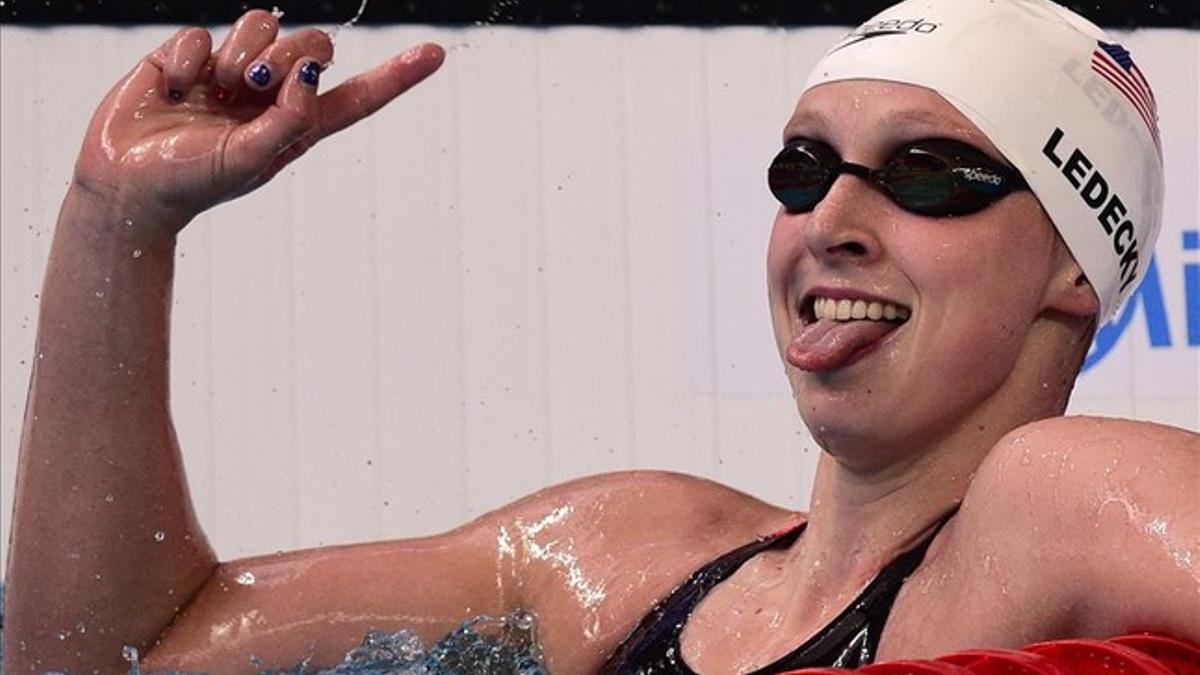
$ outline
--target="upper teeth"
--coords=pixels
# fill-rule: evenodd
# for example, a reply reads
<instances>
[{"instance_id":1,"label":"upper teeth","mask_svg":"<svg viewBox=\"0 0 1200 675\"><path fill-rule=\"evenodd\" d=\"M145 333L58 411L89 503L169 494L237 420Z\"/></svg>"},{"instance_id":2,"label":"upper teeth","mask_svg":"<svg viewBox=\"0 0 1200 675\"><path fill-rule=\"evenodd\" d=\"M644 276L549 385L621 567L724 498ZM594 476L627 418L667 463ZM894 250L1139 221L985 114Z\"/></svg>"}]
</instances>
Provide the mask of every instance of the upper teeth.
<instances>
[{"instance_id":1,"label":"upper teeth","mask_svg":"<svg viewBox=\"0 0 1200 675\"><path fill-rule=\"evenodd\" d=\"M872 301L843 299L839 300L831 298L817 297L814 302L814 315L817 320L827 319L844 321L849 320L867 319L876 321L881 320L905 320L911 315L907 308L891 304Z\"/></svg>"}]
</instances>

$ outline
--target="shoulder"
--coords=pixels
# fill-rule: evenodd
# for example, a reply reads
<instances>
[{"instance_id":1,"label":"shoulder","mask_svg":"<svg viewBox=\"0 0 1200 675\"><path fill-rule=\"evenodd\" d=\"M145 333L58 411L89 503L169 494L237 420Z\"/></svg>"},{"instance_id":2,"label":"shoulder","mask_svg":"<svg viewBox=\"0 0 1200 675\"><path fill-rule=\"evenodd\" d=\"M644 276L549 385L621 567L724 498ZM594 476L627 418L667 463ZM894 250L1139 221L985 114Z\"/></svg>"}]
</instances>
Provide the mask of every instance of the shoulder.
<instances>
[{"instance_id":1,"label":"shoulder","mask_svg":"<svg viewBox=\"0 0 1200 675\"><path fill-rule=\"evenodd\" d=\"M1041 420L1019 427L1005 436L996 446L1001 453L1005 448L1020 447L1030 442L1039 445L1058 446L1064 450L1077 448L1090 455L1106 455L1119 454L1122 448L1181 452L1193 455L1200 451L1200 434L1180 428L1146 421L1090 416L1065 416Z\"/></svg>"},{"instance_id":2,"label":"shoulder","mask_svg":"<svg viewBox=\"0 0 1200 675\"><path fill-rule=\"evenodd\" d=\"M979 510L986 506L999 507L1007 519L1023 515L1047 525L1058 522L1069 525L1092 519L1115 506L1177 510L1192 505L1193 490L1200 467L1200 436L1192 431L1148 422L1098 417L1060 417L1036 422L1015 429L1000 440L981 463L964 502L964 510Z\"/></svg>"},{"instance_id":3,"label":"shoulder","mask_svg":"<svg viewBox=\"0 0 1200 675\"><path fill-rule=\"evenodd\" d=\"M522 606L535 610L541 619L539 636L547 655L555 654L554 665L567 672L566 663L574 664L580 672L593 672L656 603L700 567L723 554L796 520L799 515L770 505L730 487L698 477L658 471L630 471L578 479L537 492L484 518L500 543L501 557L512 561Z\"/></svg>"},{"instance_id":4,"label":"shoulder","mask_svg":"<svg viewBox=\"0 0 1200 675\"><path fill-rule=\"evenodd\" d=\"M591 532L650 539L667 539L688 538L701 531L709 538L725 532L743 540L778 529L799 517L796 513L770 504L731 487L694 475L654 470L636 470L602 474L573 480L541 490L490 514L485 519L513 522L543 519L556 512L563 520L577 521L579 527Z\"/></svg>"},{"instance_id":5,"label":"shoulder","mask_svg":"<svg viewBox=\"0 0 1200 675\"><path fill-rule=\"evenodd\" d=\"M1105 500L1117 488L1146 492L1161 492L1187 488L1187 479L1194 480L1200 467L1200 435L1184 429L1148 422L1111 418L1074 416L1046 419L1022 426L1005 435L993 448L979 467L968 494L976 493L978 499L986 499L985 494L1029 501L1059 497L1076 497L1075 502L1055 504L1067 515L1078 515L1079 511L1101 506L1095 500ZM1042 507L1051 505L1037 502Z\"/></svg>"},{"instance_id":6,"label":"shoulder","mask_svg":"<svg viewBox=\"0 0 1200 675\"><path fill-rule=\"evenodd\" d=\"M1194 626L1189 630L1190 615L1200 598L1200 513L1195 492L1200 473L1200 435L1191 431L1147 422L1089 417L1065 417L1040 421L1014 430L995 446L981 465L963 503L964 528L979 537L1004 542L1009 549L1027 551L1025 570L1031 586L1074 608L1073 623L1077 634L1111 634L1148 626L1200 640Z\"/></svg>"}]
</instances>

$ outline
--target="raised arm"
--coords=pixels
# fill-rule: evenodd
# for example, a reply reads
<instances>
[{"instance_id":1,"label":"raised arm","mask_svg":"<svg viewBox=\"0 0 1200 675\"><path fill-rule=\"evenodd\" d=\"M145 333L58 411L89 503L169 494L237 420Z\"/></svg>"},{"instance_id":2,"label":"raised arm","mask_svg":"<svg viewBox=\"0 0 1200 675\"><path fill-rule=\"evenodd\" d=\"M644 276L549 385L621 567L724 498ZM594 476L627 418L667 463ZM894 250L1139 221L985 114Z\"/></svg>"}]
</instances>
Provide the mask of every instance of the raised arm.
<instances>
[{"instance_id":1,"label":"raised arm","mask_svg":"<svg viewBox=\"0 0 1200 675\"><path fill-rule=\"evenodd\" d=\"M316 93L321 66L332 59L332 46L326 34L311 29L278 39L278 21L265 11L246 13L215 54L209 33L197 27L181 31L145 58L111 90L91 121L57 225L42 294L36 351L17 472L4 630L4 672L120 670L122 645L149 647L215 572L216 560L193 511L169 411L168 364L169 312L176 236L198 212L261 186L314 143L368 115L436 70L444 55L436 45L418 46L320 96Z\"/></svg>"}]
</instances>

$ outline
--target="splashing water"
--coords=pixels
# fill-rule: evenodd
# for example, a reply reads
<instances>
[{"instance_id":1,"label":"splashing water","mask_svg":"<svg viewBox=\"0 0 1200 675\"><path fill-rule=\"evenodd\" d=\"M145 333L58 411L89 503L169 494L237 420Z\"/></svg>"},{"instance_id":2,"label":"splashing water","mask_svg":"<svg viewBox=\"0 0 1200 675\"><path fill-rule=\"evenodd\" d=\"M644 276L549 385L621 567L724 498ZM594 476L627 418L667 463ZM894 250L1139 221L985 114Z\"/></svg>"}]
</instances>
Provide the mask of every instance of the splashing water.
<instances>
[{"instance_id":1,"label":"splashing water","mask_svg":"<svg viewBox=\"0 0 1200 675\"><path fill-rule=\"evenodd\" d=\"M345 655L342 662L330 669L318 670L310 666L307 659L301 660L289 669L261 669L258 675L548 675L536 636L536 619L529 611L519 610L502 617L481 616L465 621L455 630L428 648L413 631L406 629L393 633L378 631L367 632L360 645ZM134 646L125 646L121 655L130 665L129 675L156 675L139 667L140 654ZM0 584L0 628L3 624L4 584ZM158 675L188 675L183 672ZM0 659L3 655L3 646L0 642ZM252 665L260 667L260 662L253 660Z\"/></svg>"},{"instance_id":2,"label":"splashing water","mask_svg":"<svg viewBox=\"0 0 1200 675\"><path fill-rule=\"evenodd\" d=\"M548 675L535 635L535 622L531 613L519 611L499 618L481 616L464 622L454 631L427 649L415 633L407 629L394 633L378 631L367 632L360 646L345 655L342 662L331 669L312 670L305 659L287 670L261 670L259 675ZM129 675L152 675L140 673L134 662Z\"/></svg>"},{"instance_id":3,"label":"splashing water","mask_svg":"<svg viewBox=\"0 0 1200 675\"><path fill-rule=\"evenodd\" d=\"M339 25L333 27L329 32L330 41L336 48L337 37L341 29L354 26L362 16L369 0L362 0L356 13L353 17Z\"/></svg>"}]
</instances>

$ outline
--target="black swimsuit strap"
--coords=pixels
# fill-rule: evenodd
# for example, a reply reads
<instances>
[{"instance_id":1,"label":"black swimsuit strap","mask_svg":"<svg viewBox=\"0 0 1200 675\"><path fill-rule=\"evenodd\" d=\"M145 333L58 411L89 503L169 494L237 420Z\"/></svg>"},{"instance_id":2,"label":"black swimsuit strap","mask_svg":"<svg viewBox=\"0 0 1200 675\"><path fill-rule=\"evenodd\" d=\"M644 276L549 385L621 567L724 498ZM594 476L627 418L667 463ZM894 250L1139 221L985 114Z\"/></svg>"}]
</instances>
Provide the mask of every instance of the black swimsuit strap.
<instances>
[{"instance_id":1,"label":"black swimsuit strap","mask_svg":"<svg viewBox=\"0 0 1200 675\"><path fill-rule=\"evenodd\" d=\"M793 529L749 543L726 554L695 572L647 615L600 671L600 675L696 675L682 659L680 640L686 622L695 609L712 588L729 577L749 559L767 549L786 548L796 541L805 528L805 522ZM794 651L751 675L767 675L800 668L825 666L854 668L874 661L884 624L902 584L920 564L934 537L957 511L957 506L942 517L928 536L911 549L901 554L885 567L852 603L828 625Z\"/></svg>"},{"instance_id":2,"label":"black swimsuit strap","mask_svg":"<svg viewBox=\"0 0 1200 675\"><path fill-rule=\"evenodd\" d=\"M691 613L712 588L728 577L750 558L767 549L790 546L805 528L806 523L801 523L793 529L773 536L761 538L727 553L693 573L663 601L658 604L642 621L600 671L600 675L640 675L661 672L648 664L675 661L676 649L684 624ZM666 673L683 671L661 670ZM678 664L683 665L682 659L678 657Z\"/></svg>"}]
</instances>

